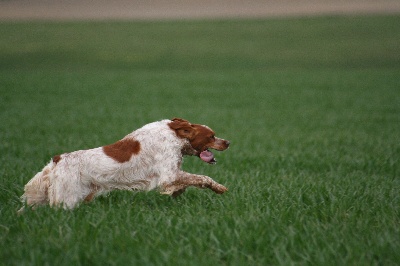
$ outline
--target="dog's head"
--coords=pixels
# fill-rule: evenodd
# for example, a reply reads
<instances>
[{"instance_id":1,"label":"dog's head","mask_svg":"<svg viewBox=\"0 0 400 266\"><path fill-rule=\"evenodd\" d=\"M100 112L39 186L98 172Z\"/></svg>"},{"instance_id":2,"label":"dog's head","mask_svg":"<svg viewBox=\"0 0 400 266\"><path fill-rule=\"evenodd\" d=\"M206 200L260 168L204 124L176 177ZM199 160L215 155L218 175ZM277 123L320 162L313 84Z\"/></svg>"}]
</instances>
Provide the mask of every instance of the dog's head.
<instances>
[{"instance_id":1,"label":"dog's head","mask_svg":"<svg viewBox=\"0 0 400 266\"><path fill-rule=\"evenodd\" d=\"M188 140L190 147L186 147L181 151L185 155L195 155L199 157L204 161L208 163L212 164L216 163L213 153L208 149L214 149L220 151L226 150L229 147L230 143L229 141L216 137L214 131L207 126L203 125L196 124L192 124L186 120L179 118L173 118L169 124L170 128L175 131L176 135L180 138L184 138Z\"/></svg>"}]
</instances>

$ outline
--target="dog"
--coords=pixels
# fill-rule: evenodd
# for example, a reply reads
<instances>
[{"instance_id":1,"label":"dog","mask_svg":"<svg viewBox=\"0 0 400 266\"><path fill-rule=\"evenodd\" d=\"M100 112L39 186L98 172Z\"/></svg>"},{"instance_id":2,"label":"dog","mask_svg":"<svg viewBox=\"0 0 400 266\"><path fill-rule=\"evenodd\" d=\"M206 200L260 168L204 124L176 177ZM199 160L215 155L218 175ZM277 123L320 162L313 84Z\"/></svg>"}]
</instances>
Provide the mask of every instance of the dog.
<instances>
[{"instance_id":1,"label":"dog","mask_svg":"<svg viewBox=\"0 0 400 266\"><path fill-rule=\"evenodd\" d=\"M187 187L192 186L199 188L208 188L216 193L221 194L227 191L226 187L218 183L208 176L193 174L181 170L183 156L197 156L203 161L210 164L217 163L210 149L225 151L230 145L229 141L216 137L214 131L207 126L198 124L192 124L188 121L180 118L175 118L171 120L166 120L150 123L134 131L115 143L93 149L81 150L54 156L49 163L24 186L24 194L20 197L25 204L34 208L40 205L48 204L52 207L61 207L65 209L72 209L82 202L90 202L97 196L115 190L147 191L159 188L160 193L176 197L183 193Z\"/></svg>"}]
</instances>

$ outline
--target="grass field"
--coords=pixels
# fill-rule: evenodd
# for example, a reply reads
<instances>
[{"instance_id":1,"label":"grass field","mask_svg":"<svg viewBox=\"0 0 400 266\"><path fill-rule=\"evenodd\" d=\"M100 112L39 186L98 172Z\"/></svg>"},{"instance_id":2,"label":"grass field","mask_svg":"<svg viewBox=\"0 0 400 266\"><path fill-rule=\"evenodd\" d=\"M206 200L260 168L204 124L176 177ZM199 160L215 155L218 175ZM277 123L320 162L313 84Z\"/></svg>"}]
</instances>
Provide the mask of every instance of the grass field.
<instances>
[{"instance_id":1,"label":"grass field","mask_svg":"<svg viewBox=\"0 0 400 266\"><path fill-rule=\"evenodd\" d=\"M0 23L0 265L350 265L400 265L400 16L379 16L331 17L249 20L148 22L62 22ZM112 143L147 122L173 117L181 117L211 126L218 135L232 142L230 150L216 154L219 163L214 166L205 165L197 158L187 158L183 168L190 172L209 175L230 189L225 195L217 195L207 190L191 189L175 200L155 192L135 193L116 191L71 211L43 207L17 216L24 184L56 154Z\"/></svg>"}]
</instances>

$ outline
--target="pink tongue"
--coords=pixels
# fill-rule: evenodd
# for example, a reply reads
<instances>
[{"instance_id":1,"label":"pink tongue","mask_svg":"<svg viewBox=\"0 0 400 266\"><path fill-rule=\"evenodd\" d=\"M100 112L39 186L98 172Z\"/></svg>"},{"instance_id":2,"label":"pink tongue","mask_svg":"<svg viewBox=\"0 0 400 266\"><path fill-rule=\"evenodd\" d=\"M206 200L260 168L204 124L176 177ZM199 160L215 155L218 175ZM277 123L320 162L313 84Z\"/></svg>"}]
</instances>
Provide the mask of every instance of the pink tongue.
<instances>
[{"instance_id":1,"label":"pink tongue","mask_svg":"<svg viewBox=\"0 0 400 266\"><path fill-rule=\"evenodd\" d=\"M214 157L213 153L207 150L204 151L200 153L200 158L204 161L208 163L210 163L214 158Z\"/></svg>"}]
</instances>

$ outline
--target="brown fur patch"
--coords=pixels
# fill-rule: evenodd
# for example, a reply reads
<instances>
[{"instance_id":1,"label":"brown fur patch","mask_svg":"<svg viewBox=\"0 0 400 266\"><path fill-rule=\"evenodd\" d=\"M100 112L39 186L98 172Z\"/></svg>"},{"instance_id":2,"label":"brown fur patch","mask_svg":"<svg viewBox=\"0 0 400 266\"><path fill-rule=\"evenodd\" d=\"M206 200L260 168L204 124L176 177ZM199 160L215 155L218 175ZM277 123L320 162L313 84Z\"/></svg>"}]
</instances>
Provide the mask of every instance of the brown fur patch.
<instances>
[{"instance_id":1,"label":"brown fur patch","mask_svg":"<svg viewBox=\"0 0 400 266\"><path fill-rule=\"evenodd\" d=\"M55 155L52 159L53 162L57 164L61 159L61 156L59 155Z\"/></svg>"},{"instance_id":2,"label":"brown fur patch","mask_svg":"<svg viewBox=\"0 0 400 266\"><path fill-rule=\"evenodd\" d=\"M190 139L190 143L193 148L200 152L207 148L211 147L215 140L214 136L214 132L209 128L201 125L195 124L194 123L193 127L195 131L194 138Z\"/></svg>"},{"instance_id":3,"label":"brown fur patch","mask_svg":"<svg viewBox=\"0 0 400 266\"><path fill-rule=\"evenodd\" d=\"M100 188L99 187L99 186L92 184L90 185L91 191L85 198L84 201L87 203L93 200L93 199Z\"/></svg>"},{"instance_id":4,"label":"brown fur patch","mask_svg":"<svg viewBox=\"0 0 400 266\"><path fill-rule=\"evenodd\" d=\"M176 135L180 138L185 138L189 139L192 138L194 131L194 130L190 123L186 120L179 118L173 118L171 122L168 125L171 129L175 131Z\"/></svg>"},{"instance_id":5,"label":"brown fur patch","mask_svg":"<svg viewBox=\"0 0 400 266\"><path fill-rule=\"evenodd\" d=\"M95 191L93 192L92 192L85 197L84 202L88 202L87 203L93 200L94 197L96 193Z\"/></svg>"},{"instance_id":6,"label":"brown fur patch","mask_svg":"<svg viewBox=\"0 0 400 266\"><path fill-rule=\"evenodd\" d=\"M121 163L129 161L132 155L137 154L139 153L141 148L140 143L140 142L134 139L125 139L121 140L116 142L116 143L105 146L103 148L104 153L108 156Z\"/></svg>"}]
</instances>

